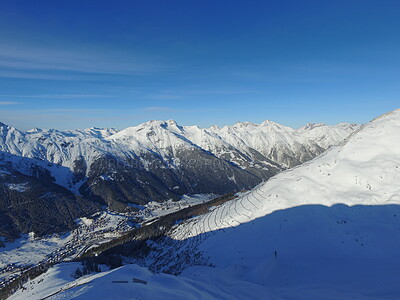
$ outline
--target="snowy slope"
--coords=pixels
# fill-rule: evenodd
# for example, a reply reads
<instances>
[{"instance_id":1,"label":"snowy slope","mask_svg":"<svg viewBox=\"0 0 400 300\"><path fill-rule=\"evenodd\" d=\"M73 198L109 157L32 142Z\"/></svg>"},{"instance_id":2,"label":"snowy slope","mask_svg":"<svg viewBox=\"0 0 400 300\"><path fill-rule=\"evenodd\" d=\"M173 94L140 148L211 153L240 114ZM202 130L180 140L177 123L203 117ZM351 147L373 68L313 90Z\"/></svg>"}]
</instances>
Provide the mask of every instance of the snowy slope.
<instances>
[{"instance_id":1,"label":"snowy slope","mask_svg":"<svg viewBox=\"0 0 400 300\"><path fill-rule=\"evenodd\" d=\"M190 265L199 263L198 255L202 256L202 264L214 264L218 270L240 265L242 271L240 278L278 290L285 299L400 299L400 255L400 185L400 110L396 110L372 121L350 136L346 141L313 160L298 167L282 172L239 198L216 208L209 213L177 227L165 243L155 247L147 262L153 270L178 272Z\"/></svg>"},{"instance_id":2,"label":"snowy slope","mask_svg":"<svg viewBox=\"0 0 400 300\"><path fill-rule=\"evenodd\" d=\"M231 299L233 292L240 299L254 299L261 294L272 300L278 300L282 299L264 287L250 282L238 280L232 277L226 271L217 273L212 268L200 268L200 274L195 268L184 277L177 277L166 274L153 274L146 269L135 265L128 265L112 270L90 275L74 280L71 275L80 264L76 263L64 263L54 267L42 275L24 285L25 290L20 290L8 299L28 299L37 300L52 295L49 299L130 299L153 300L181 300L208 299L212 300L223 299ZM147 285L131 282L133 278L147 281ZM113 283L113 281L129 281L126 283Z\"/></svg>"},{"instance_id":3,"label":"snowy slope","mask_svg":"<svg viewBox=\"0 0 400 300\"><path fill-rule=\"evenodd\" d=\"M400 204L400 188L398 184L400 177L400 109L380 117L363 126L340 145L334 147L315 159L300 166L282 172L239 198L234 205L229 203L216 209L212 214L217 214L222 210L227 211L224 215L218 218L222 222L231 223L231 218L242 223L250 220L243 213L247 212L251 220L267 215L275 211L303 205L320 205L331 206L337 204L345 204L349 206L358 205L373 205ZM224 228L224 225L212 224L210 230Z\"/></svg>"}]
</instances>

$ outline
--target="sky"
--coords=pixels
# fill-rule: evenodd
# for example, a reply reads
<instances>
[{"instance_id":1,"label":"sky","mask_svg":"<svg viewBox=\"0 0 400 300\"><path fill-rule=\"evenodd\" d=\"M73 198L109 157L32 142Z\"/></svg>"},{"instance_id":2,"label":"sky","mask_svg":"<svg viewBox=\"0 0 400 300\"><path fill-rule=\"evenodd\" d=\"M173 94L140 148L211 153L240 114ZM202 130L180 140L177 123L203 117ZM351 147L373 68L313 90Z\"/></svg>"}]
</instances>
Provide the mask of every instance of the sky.
<instances>
[{"instance_id":1,"label":"sky","mask_svg":"<svg viewBox=\"0 0 400 300\"><path fill-rule=\"evenodd\" d=\"M0 121L23 130L35 127L63 129L98 127L112 127L121 129L154 119L175 119L180 125L220 126L241 121L261 122L267 119L293 127L299 127L309 122L335 124L341 122L364 123L383 113L400 107L400 1L338 0L297 0L267 1L203 0L81 1L8 0L0 2Z\"/></svg>"}]
</instances>

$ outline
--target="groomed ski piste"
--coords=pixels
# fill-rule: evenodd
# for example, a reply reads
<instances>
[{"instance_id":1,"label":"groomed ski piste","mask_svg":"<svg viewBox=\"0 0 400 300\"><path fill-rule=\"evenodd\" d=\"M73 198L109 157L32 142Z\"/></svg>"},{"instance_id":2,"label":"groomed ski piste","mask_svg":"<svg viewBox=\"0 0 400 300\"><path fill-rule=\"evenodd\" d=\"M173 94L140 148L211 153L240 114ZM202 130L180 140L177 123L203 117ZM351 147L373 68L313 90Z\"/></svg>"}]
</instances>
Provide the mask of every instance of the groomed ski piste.
<instances>
[{"instance_id":1,"label":"groomed ski piste","mask_svg":"<svg viewBox=\"0 0 400 300\"><path fill-rule=\"evenodd\" d=\"M400 299L400 149L400 109L379 117L363 126L340 145L332 148L313 160L295 168L282 172L249 192L242 194L237 198L213 209L209 213L177 225L163 244L155 245L145 263L151 269L180 273L180 275L153 274L135 265L127 265L118 269L82 278L87 284L56 293L53 299L107 299L107 291L114 291L118 299L306 299ZM43 290L38 282L33 289L18 292L10 299L24 299ZM131 284L132 276L148 281L147 285ZM112 280L129 280L126 284L113 284ZM61 266L56 266L61 274L65 275ZM54 272L54 268L42 276ZM60 275L52 275L53 281ZM41 285L46 283L44 276Z\"/></svg>"}]
</instances>

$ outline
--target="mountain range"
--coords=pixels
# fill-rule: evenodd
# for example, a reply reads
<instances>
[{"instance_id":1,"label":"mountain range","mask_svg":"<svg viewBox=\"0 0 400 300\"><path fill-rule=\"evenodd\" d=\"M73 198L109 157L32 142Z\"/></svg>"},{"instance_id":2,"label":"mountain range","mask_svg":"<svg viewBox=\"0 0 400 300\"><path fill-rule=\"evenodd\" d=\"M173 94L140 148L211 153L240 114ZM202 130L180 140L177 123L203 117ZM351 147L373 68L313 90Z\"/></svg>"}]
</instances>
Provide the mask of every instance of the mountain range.
<instances>
[{"instance_id":1,"label":"mountain range","mask_svg":"<svg viewBox=\"0 0 400 300\"><path fill-rule=\"evenodd\" d=\"M19 232L34 232L40 235L68 229L74 226L74 219L100 210L105 206L112 210L121 211L133 209L129 204L142 205L152 201L178 200L183 194L211 193L218 194L248 190L281 171L303 163L322 153L331 146L338 144L359 128L359 125L343 123L333 126L322 124L309 124L296 130L271 121L265 121L260 124L245 122L231 126L203 128L196 126L180 126L174 120L162 121L152 121L122 130L93 128L72 130L34 129L24 132L0 122L0 212L1 216L0 235L15 239Z\"/></svg>"},{"instance_id":2,"label":"mountain range","mask_svg":"<svg viewBox=\"0 0 400 300\"><path fill-rule=\"evenodd\" d=\"M147 269L129 264L113 270L75 280L67 277L67 271L77 266L68 264L57 266L32 282L33 286L25 285L29 290L17 292L14 299L21 299L35 294L45 296L56 291L59 299L103 299L114 293L122 299L136 296L142 299L301 299L398 299L400 294L398 279L400 275L400 234L400 111L395 110L357 128L349 137L310 161L281 172L250 190L238 193L236 198L210 207L206 212L177 223L166 235L145 241L146 249L139 255L133 253L129 260L127 251L135 240L115 248L113 254L123 253L127 261L138 263L157 273L172 273L180 276L150 273ZM133 275L147 284L113 285L112 281L130 280Z\"/></svg>"}]
</instances>

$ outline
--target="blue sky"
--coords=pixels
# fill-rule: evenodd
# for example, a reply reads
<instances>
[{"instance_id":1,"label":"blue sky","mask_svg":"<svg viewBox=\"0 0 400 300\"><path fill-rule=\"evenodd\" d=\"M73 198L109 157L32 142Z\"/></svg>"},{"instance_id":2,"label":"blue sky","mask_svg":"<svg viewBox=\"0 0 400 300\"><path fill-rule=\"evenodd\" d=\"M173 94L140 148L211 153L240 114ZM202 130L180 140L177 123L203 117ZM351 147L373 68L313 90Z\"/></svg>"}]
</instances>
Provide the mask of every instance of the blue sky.
<instances>
[{"instance_id":1,"label":"blue sky","mask_svg":"<svg viewBox=\"0 0 400 300\"><path fill-rule=\"evenodd\" d=\"M19 1L1 1L0 8L0 121L22 129L35 127L63 129L67 128L106 127L124 128L152 119L174 119L183 125L197 124L203 126L232 124L238 121L260 122L269 119L295 128L309 122L322 122L330 124L341 122L364 123L380 114L400 107L400 1L370 1L366 0L306 1L299 0L265 1L204 0L160 1Z\"/></svg>"}]
</instances>

